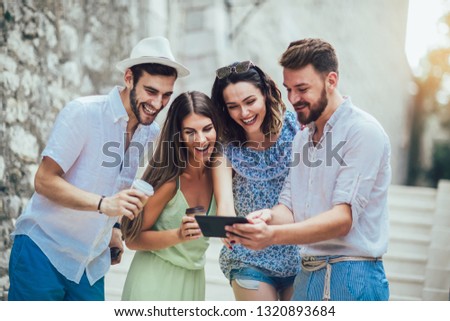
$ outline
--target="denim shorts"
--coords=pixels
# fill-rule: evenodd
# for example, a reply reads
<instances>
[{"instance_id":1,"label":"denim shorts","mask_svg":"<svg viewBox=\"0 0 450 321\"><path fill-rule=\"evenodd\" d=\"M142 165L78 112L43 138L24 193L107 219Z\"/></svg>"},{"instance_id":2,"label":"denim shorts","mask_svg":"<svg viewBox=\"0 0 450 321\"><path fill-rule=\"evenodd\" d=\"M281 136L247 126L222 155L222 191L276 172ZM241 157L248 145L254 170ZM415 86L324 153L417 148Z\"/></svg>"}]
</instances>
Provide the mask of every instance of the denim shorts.
<instances>
[{"instance_id":1,"label":"denim shorts","mask_svg":"<svg viewBox=\"0 0 450 321\"><path fill-rule=\"evenodd\" d=\"M268 284L274 287L277 292L285 289L293 285L295 279L295 275L287 277L277 277L269 275L266 271L253 267L243 267L243 268L231 270L230 275L230 281L235 280L242 287L249 289L258 289L257 283L251 282L244 282L249 281L263 282Z\"/></svg>"}]
</instances>

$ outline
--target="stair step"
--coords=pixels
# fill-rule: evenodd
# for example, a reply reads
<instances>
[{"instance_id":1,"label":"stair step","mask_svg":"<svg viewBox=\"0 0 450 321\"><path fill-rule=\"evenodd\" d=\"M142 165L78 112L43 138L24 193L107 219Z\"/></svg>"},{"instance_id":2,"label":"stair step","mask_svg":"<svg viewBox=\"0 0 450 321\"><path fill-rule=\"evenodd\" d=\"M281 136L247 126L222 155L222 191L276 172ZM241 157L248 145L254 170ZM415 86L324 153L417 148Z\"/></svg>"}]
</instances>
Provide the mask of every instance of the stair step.
<instances>
[{"instance_id":1,"label":"stair step","mask_svg":"<svg viewBox=\"0 0 450 321\"><path fill-rule=\"evenodd\" d=\"M428 198L435 199L437 194L436 189L432 188L424 187L411 186L397 185L390 185L388 192L390 197L393 198L400 197L404 197L409 199L414 198Z\"/></svg>"},{"instance_id":2,"label":"stair step","mask_svg":"<svg viewBox=\"0 0 450 321\"><path fill-rule=\"evenodd\" d=\"M395 214L391 213L389 221L390 221L390 224L399 224L403 226L422 226L431 227L433 223L433 215L424 215L418 216L414 218L409 215Z\"/></svg>"},{"instance_id":3,"label":"stair step","mask_svg":"<svg viewBox=\"0 0 450 321\"><path fill-rule=\"evenodd\" d=\"M423 225L402 225L397 223L393 223L391 222L389 230L389 233L390 237L397 235L407 234L412 235L417 235L417 237L430 237L432 228L431 226Z\"/></svg>"},{"instance_id":4,"label":"stair step","mask_svg":"<svg viewBox=\"0 0 450 321\"><path fill-rule=\"evenodd\" d=\"M386 275L390 283L391 282L396 282L409 283L422 284L426 281L424 276L408 274L396 273L390 273Z\"/></svg>"},{"instance_id":5,"label":"stair step","mask_svg":"<svg viewBox=\"0 0 450 321\"><path fill-rule=\"evenodd\" d=\"M428 256L415 253L407 253L399 252L399 253L388 250L388 251L383 257L383 259L389 261L393 261L397 260L400 261L411 262L426 263L427 261L427 257Z\"/></svg>"},{"instance_id":6,"label":"stair step","mask_svg":"<svg viewBox=\"0 0 450 321\"><path fill-rule=\"evenodd\" d=\"M390 243L394 241L399 242L409 242L418 244L422 244L429 245L431 242L431 237L428 235L419 234L415 233L409 233L406 232L402 233L394 233L396 234L390 233L389 239Z\"/></svg>"},{"instance_id":7,"label":"stair step","mask_svg":"<svg viewBox=\"0 0 450 321\"><path fill-rule=\"evenodd\" d=\"M389 301L420 301L423 299L420 297L415 297L403 295L397 295L393 294L395 295L390 295Z\"/></svg>"},{"instance_id":8,"label":"stair step","mask_svg":"<svg viewBox=\"0 0 450 321\"><path fill-rule=\"evenodd\" d=\"M387 273L387 278L389 282L390 292L398 296L403 297L410 297L417 298L417 300L421 300L422 296L424 285L425 280L423 276L417 275L406 274L398 273Z\"/></svg>"}]
</instances>

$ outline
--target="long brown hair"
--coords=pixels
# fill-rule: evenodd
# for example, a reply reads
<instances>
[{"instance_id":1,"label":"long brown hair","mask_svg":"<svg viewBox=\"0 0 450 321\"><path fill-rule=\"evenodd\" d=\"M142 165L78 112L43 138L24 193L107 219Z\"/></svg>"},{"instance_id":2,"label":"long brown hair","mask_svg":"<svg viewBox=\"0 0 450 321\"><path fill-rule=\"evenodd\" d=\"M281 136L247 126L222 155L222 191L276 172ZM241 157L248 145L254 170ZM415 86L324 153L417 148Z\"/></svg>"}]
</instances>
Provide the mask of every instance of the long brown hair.
<instances>
[{"instance_id":1,"label":"long brown hair","mask_svg":"<svg viewBox=\"0 0 450 321\"><path fill-rule=\"evenodd\" d=\"M221 135L221 128L217 109L213 104L210 98L203 93L196 91L181 93L173 102L169 108L166 120L161 131L157 146L153 155L142 177L142 179L151 184L156 190L165 183L176 178L181 175L187 166L188 158L188 151L181 139L182 122L185 118L193 113L210 118L217 133L216 146L215 146L218 151L218 142ZM143 217L141 213L132 221L126 217L122 217L122 231L123 237L126 241L135 239L142 229Z\"/></svg>"},{"instance_id":2,"label":"long brown hair","mask_svg":"<svg viewBox=\"0 0 450 321\"><path fill-rule=\"evenodd\" d=\"M216 76L211 93L211 98L213 102L219 110L221 118L224 124L224 139L227 144L228 142L243 144L247 141L245 130L230 117L229 113L224 100L223 93L226 87L230 84L235 84L239 82L247 82L252 84L260 90L265 99L266 115L261 126L261 131L266 135L275 135L280 132L283 124L283 117L286 107L282 99L281 93L274 81L256 65L252 64L248 71L239 73L232 72L227 76L220 79ZM236 66L240 62L236 62L228 66L232 68Z\"/></svg>"}]
</instances>

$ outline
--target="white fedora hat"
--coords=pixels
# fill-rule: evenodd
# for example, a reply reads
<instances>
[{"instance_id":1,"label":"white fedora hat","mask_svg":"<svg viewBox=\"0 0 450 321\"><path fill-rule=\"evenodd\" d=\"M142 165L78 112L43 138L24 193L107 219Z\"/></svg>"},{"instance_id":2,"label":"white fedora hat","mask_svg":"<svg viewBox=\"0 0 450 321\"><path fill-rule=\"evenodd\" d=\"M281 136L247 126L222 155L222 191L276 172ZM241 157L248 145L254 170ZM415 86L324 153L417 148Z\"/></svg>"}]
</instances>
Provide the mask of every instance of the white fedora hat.
<instances>
[{"instance_id":1,"label":"white fedora hat","mask_svg":"<svg viewBox=\"0 0 450 321\"><path fill-rule=\"evenodd\" d=\"M158 37L151 37L143 39L132 49L130 57L117 63L116 66L120 71L124 72L129 68L135 65L149 63L155 63L165 65L176 69L177 71L178 77L184 77L189 75L190 71L184 66L176 61L171 51L169 41L165 38L160 36Z\"/></svg>"}]
</instances>

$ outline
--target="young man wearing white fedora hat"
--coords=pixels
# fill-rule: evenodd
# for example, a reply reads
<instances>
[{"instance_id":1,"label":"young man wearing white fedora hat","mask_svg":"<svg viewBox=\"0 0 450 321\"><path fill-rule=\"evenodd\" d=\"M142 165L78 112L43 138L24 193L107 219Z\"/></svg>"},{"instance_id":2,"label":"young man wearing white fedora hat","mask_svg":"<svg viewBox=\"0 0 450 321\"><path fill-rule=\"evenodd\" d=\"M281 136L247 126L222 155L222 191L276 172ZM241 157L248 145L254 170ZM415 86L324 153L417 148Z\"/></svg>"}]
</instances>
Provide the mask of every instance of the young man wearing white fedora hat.
<instances>
[{"instance_id":1,"label":"young man wearing white fedora hat","mask_svg":"<svg viewBox=\"0 0 450 321\"><path fill-rule=\"evenodd\" d=\"M14 244L11 252L9 269L10 283L9 300L104 300L104 277L110 265L120 263L121 255L112 259L109 248L118 247L121 251L123 247L119 229L115 229L118 217L124 215L132 219L139 214L146 200L145 193L129 188L135 176L142 151L138 146L145 146L157 138L159 127L154 121L159 112L164 108L170 99L176 78L189 75L188 69L176 62L172 54L168 40L162 37L154 37L141 40L133 49L129 57L115 65L124 75L125 88L115 87L108 95L84 97L69 102L59 114L46 147L42 153L42 160L35 177L35 192L24 211L17 221L15 230L12 234Z\"/></svg>"}]
</instances>

